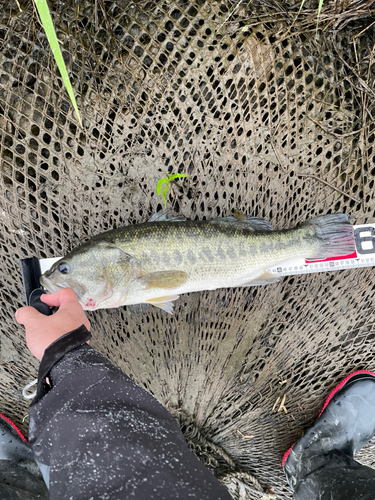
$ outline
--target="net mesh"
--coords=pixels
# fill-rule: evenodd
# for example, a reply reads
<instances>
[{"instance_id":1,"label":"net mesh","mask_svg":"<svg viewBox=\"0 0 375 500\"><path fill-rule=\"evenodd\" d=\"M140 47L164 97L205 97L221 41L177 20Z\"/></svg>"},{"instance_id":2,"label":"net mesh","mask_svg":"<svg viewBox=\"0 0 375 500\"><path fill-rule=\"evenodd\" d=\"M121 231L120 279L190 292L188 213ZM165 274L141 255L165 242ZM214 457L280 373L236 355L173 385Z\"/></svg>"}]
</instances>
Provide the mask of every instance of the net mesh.
<instances>
[{"instance_id":1,"label":"net mesh","mask_svg":"<svg viewBox=\"0 0 375 500\"><path fill-rule=\"evenodd\" d=\"M53 19L84 124L80 127L58 74L43 31L30 4L3 3L0 15L0 248L1 410L26 432L27 403L22 397L22 388L37 375L38 364L26 348L23 330L15 324L14 311L25 303L18 259L34 256L41 258L62 256L84 240L107 229L143 222L162 207L162 198L156 194L157 181L168 172L189 174L171 186L170 206L193 220L229 215L233 209L268 219L277 229L291 227L316 215L340 211L348 213L353 224L373 221L375 213L374 98L373 27L359 34L366 27L363 20L347 22L344 29L288 34L286 20L268 21L242 6L202 0L195 2L170 0L162 2L98 1L51 3ZM193 450L226 484L235 499L260 497L245 476L253 473L264 489L272 488L279 498L292 498L281 469L281 456L315 420L329 391L354 369L375 370L373 350L375 287L372 268L284 278L280 283L263 287L228 289L183 295L176 303L174 317L152 307L140 317L123 308L88 313L94 334L92 344L163 403L176 416ZM374 440L357 457L369 466L375 462Z\"/></svg>"}]
</instances>

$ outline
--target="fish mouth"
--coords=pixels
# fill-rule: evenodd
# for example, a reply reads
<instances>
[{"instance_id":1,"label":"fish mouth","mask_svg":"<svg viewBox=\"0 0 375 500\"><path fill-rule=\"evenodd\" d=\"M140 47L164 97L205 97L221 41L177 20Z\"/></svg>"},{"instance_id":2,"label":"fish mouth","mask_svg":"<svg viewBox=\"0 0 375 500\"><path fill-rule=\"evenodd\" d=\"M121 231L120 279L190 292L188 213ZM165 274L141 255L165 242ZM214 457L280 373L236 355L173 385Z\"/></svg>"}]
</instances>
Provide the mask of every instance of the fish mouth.
<instances>
[{"instance_id":1,"label":"fish mouth","mask_svg":"<svg viewBox=\"0 0 375 500\"><path fill-rule=\"evenodd\" d=\"M44 275L42 276L41 276L39 280L41 285L45 289L49 292L54 293L64 288L63 286L57 285L54 283Z\"/></svg>"}]
</instances>

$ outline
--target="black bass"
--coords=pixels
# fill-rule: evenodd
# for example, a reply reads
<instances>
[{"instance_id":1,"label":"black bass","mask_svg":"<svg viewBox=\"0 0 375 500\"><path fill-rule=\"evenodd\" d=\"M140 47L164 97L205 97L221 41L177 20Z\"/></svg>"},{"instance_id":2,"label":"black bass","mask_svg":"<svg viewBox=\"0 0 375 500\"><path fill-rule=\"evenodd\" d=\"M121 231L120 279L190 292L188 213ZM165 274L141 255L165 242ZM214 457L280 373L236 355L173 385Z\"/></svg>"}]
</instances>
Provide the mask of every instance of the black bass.
<instances>
[{"instance_id":1,"label":"black bass","mask_svg":"<svg viewBox=\"0 0 375 500\"><path fill-rule=\"evenodd\" d=\"M274 231L268 222L255 218L239 221L232 217L203 221L174 220L150 222L123 227L97 235L74 250L56 263L40 279L44 288L51 292L67 287L74 289L84 310L91 310L137 304L152 304L172 314L174 300L184 293L221 288L267 284L279 280L266 269L293 258L301 257L312 260L350 254L355 251L353 229L345 214L333 214L314 218L293 229Z\"/></svg>"}]
</instances>

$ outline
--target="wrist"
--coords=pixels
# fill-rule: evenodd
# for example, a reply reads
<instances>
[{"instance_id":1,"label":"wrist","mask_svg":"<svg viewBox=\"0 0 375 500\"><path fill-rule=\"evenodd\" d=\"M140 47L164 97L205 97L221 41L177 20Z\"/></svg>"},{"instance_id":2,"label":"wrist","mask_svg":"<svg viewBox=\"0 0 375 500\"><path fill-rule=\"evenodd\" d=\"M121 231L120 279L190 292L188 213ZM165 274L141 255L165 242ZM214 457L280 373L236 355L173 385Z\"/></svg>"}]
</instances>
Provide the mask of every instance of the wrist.
<instances>
[{"instance_id":1,"label":"wrist","mask_svg":"<svg viewBox=\"0 0 375 500\"><path fill-rule=\"evenodd\" d=\"M84 344L93 337L91 334L83 324L80 327L65 334L56 339L51 343L48 346L45 350L39 367L38 378L38 384L36 397L33 403L42 398L50 388L46 383L46 378L49 374L52 368L69 352Z\"/></svg>"}]
</instances>

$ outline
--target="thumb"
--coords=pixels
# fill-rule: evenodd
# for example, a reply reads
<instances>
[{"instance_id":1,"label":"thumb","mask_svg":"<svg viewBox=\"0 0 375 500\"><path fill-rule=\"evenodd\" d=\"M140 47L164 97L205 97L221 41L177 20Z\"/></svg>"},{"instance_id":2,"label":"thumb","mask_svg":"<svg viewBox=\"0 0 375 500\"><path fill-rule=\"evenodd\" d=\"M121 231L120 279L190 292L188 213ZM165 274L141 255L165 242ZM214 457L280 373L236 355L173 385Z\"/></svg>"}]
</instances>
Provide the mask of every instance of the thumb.
<instances>
[{"instance_id":1,"label":"thumb","mask_svg":"<svg viewBox=\"0 0 375 500\"><path fill-rule=\"evenodd\" d=\"M28 326L35 321L40 321L41 316L43 318L44 316L33 307L29 306L25 306L17 310L15 314L15 318L18 323L24 325L25 327Z\"/></svg>"},{"instance_id":2,"label":"thumb","mask_svg":"<svg viewBox=\"0 0 375 500\"><path fill-rule=\"evenodd\" d=\"M52 294L42 294L40 299L49 306L54 306L59 307L68 302L78 302L77 296L73 289L69 288L64 288Z\"/></svg>"}]
</instances>

